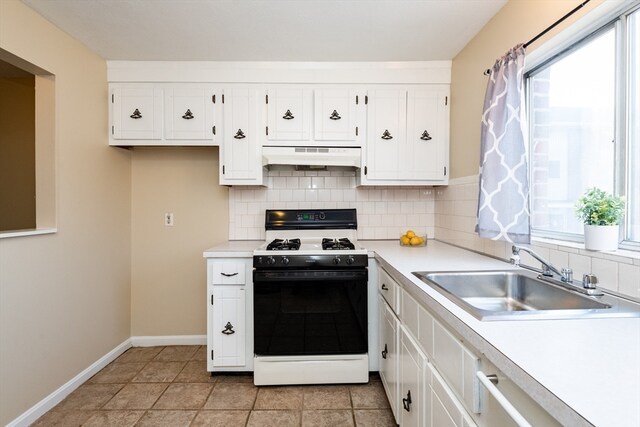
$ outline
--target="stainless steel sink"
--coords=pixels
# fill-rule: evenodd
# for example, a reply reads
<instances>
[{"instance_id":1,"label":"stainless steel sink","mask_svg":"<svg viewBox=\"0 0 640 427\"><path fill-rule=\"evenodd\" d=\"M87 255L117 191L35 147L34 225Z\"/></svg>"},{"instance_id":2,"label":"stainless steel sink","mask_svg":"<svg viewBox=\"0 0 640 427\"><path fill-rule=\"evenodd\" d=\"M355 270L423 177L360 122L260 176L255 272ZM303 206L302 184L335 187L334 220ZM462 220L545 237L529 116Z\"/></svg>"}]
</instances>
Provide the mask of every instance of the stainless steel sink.
<instances>
[{"instance_id":1,"label":"stainless steel sink","mask_svg":"<svg viewBox=\"0 0 640 427\"><path fill-rule=\"evenodd\" d=\"M516 270L500 271L419 272L412 272L416 277L438 291L479 320L500 320L533 319L610 317L640 317L640 304L613 295L589 296L540 279L532 272Z\"/></svg>"}]
</instances>

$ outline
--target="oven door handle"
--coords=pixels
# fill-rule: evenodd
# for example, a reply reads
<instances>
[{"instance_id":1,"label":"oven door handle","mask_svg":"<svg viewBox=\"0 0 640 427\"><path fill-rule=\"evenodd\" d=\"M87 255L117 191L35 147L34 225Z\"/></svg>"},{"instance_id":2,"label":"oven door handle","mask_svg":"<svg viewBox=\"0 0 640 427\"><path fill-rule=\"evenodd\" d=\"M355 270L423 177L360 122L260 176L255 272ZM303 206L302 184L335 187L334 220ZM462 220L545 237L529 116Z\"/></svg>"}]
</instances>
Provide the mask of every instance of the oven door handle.
<instances>
[{"instance_id":1,"label":"oven door handle","mask_svg":"<svg viewBox=\"0 0 640 427\"><path fill-rule=\"evenodd\" d=\"M304 281L333 281L356 280L367 280L368 276L367 268L362 269L344 270L255 270L254 269L253 276L254 284L261 282L281 282Z\"/></svg>"}]
</instances>

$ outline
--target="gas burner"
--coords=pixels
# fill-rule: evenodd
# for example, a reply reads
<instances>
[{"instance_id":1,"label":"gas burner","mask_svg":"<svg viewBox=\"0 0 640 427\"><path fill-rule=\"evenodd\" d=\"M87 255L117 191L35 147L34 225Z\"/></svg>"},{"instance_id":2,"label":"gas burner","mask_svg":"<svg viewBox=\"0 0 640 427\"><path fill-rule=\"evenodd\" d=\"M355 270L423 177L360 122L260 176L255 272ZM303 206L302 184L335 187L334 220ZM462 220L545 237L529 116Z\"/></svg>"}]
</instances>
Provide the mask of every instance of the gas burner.
<instances>
[{"instance_id":1,"label":"gas burner","mask_svg":"<svg viewBox=\"0 0 640 427\"><path fill-rule=\"evenodd\" d=\"M267 250L297 250L300 248L301 242L299 238L292 239L275 239L267 245Z\"/></svg>"},{"instance_id":2,"label":"gas burner","mask_svg":"<svg viewBox=\"0 0 640 427\"><path fill-rule=\"evenodd\" d=\"M322 250L355 250L355 245L347 238L333 239L327 238L322 238Z\"/></svg>"}]
</instances>

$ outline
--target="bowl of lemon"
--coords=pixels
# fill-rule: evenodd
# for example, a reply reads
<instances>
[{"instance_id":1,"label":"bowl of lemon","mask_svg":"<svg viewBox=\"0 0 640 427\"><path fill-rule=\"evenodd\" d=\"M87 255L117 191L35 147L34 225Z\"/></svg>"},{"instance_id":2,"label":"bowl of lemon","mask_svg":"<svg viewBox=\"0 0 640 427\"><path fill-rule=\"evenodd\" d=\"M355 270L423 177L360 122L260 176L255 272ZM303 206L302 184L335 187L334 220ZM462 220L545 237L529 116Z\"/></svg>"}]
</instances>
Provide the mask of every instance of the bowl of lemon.
<instances>
[{"instance_id":1,"label":"bowl of lemon","mask_svg":"<svg viewBox=\"0 0 640 427\"><path fill-rule=\"evenodd\" d=\"M418 247L425 246L427 242L427 238L426 234L424 235L420 235L416 234L413 230L409 230L400 236L400 245L405 246Z\"/></svg>"}]
</instances>

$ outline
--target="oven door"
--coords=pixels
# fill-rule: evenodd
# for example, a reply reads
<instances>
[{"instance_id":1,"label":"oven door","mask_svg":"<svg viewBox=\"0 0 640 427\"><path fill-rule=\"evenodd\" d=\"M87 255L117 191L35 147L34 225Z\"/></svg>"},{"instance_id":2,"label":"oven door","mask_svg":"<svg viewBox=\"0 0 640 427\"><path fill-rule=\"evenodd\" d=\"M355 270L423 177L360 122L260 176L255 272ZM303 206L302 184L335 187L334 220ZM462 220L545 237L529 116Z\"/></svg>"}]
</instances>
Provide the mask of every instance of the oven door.
<instances>
[{"instance_id":1,"label":"oven door","mask_svg":"<svg viewBox=\"0 0 640 427\"><path fill-rule=\"evenodd\" d=\"M343 270L254 270L254 352L258 356L340 355L353 354L366 354L368 347L367 336L367 268Z\"/></svg>"}]
</instances>

